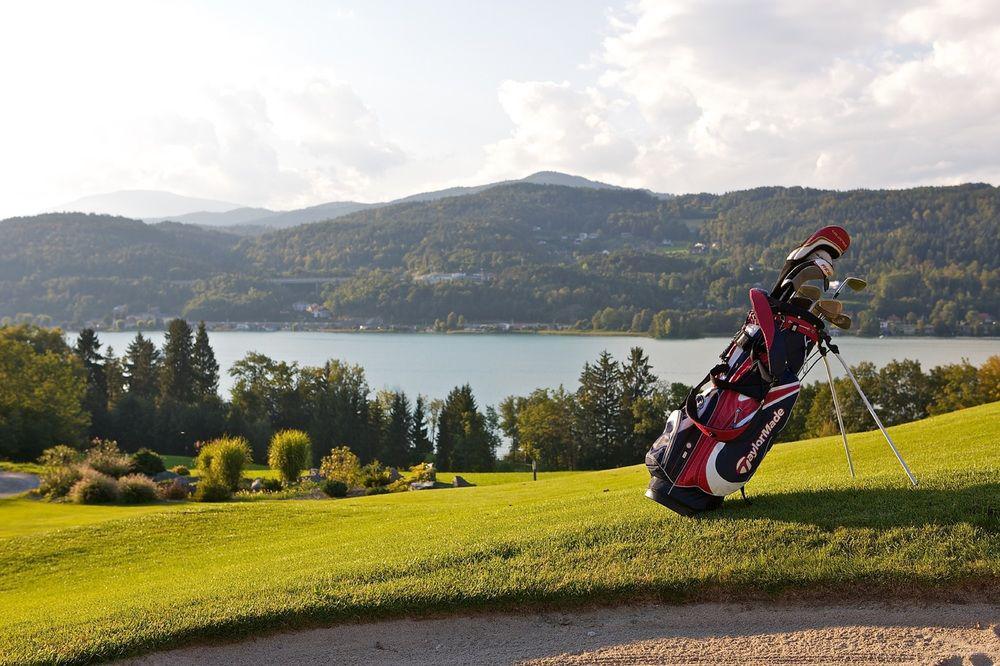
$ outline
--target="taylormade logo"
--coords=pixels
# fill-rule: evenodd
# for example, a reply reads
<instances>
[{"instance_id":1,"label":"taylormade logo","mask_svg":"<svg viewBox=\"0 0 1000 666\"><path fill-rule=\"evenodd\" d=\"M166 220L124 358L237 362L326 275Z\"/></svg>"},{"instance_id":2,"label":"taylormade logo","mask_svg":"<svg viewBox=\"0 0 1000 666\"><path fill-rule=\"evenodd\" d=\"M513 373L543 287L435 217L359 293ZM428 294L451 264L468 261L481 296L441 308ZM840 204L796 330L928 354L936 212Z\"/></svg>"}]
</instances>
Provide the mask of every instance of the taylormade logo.
<instances>
[{"instance_id":1,"label":"taylormade logo","mask_svg":"<svg viewBox=\"0 0 1000 666\"><path fill-rule=\"evenodd\" d=\"M768 439L770 435L785 414L784 408L778 408L775 412L770 421L766 423L758 437L754 442L749 453L742 457L737 463L737 470L739 474L745 474L750 471L752 463L756 458L759 450Z\"/></svg>"}]
</instances>

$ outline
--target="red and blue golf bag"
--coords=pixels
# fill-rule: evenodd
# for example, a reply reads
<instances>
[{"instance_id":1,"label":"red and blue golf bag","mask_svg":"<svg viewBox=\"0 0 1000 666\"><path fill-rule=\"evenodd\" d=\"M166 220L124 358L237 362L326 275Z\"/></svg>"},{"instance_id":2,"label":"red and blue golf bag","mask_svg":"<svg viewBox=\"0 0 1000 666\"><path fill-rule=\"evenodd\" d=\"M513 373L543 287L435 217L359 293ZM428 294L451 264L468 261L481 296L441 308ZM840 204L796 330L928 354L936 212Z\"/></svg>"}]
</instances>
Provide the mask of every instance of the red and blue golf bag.
<instances>
[{"instance_id":1,"label":"red and blue golf bag","mask_svg":"<svg viewBox=\"0 0 1000 666\"><path fill-rule=\"evenodd\" d=\"M693 515L720 507L726 495L739 491L750 480L790 416L800 389L798 375L807 355L819 339L825 323L794 301L795 290L807 279L827 279L832 273L832 264L848 247L851 239L841 227L825 227L790 254L772 291L750 289L750 310L742 327L720 356L722 362L711 369L703 381L691 390L682 408L669 414L664 432L648 451L645 461L651 477L646 496L683 515Z\"/></svg>"}]
</instances>

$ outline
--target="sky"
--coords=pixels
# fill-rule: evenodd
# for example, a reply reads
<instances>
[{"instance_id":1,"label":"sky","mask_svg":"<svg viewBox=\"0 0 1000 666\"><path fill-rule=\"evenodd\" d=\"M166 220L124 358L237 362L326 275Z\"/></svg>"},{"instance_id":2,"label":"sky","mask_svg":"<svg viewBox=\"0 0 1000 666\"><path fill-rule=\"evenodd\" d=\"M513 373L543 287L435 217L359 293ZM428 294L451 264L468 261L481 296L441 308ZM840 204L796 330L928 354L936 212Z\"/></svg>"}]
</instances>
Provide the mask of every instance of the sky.
<instances>
[{"instance_id":1,"label":"sky","mask_svg":"<svg viewBox=\"0 0 1000 666\"><path fill-rule=\"evenodd\" d=\"M657 192L721 192L763 185L798 185L841 189L1000 181L1000 1L972 0L955 2L762 0L752 1L669 0L613 3L587 0L364 2L182 2L47 2L43 0L6 5L0 35L0 216L35 213L86 195L122 189L152 189L282 210L336 200L378 201L443 187L477 184L552 169Z\"/></svg>"}]
</instances>

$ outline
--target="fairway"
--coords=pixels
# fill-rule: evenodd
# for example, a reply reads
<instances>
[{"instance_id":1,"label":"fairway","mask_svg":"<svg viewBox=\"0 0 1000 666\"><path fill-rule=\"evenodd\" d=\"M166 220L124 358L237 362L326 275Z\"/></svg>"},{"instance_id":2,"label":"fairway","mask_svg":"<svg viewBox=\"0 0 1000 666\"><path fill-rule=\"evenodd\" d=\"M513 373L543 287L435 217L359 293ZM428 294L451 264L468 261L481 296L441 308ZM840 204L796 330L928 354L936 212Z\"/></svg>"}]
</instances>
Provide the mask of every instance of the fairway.
<instances>
[{"instance_id":1,"label":"fairway","mask_svg":"<svg viewBox=\"0 0 1000 666\"><path fill-rule=\"evenodd\" d=\"M838 437L777 445L747 488L752 504L731 498L719 512L696 520L680 518L642 496L649 476L642 466L487 485L500 475L482 475L478 487L331 500L236 502L218 505L174 504L137 508L58 505L26 500L0 500L0 663L107 658L178 645L203 637L238 637L277 629L404 614L639 599L672 601L765 597L785 592L833 597L915 595L967 585L994 591L1000 581L1000 491L997 441L1000 436L1000 402L893 428L894 439L922 484L912 490L878 432L851 436L858 478L850 480Z\"/></svg>"}]
</instances>

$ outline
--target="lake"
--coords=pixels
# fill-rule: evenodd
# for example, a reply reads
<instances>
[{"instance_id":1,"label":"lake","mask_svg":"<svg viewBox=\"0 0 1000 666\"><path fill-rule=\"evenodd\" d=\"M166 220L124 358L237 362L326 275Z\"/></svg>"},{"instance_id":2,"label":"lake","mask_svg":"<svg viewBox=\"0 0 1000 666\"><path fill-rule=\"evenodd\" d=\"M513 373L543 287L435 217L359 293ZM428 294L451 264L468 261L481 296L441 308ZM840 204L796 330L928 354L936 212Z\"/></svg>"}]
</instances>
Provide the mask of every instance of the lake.
<instances>
[{"instance_id":1,"label":"lake","mask_svg":"<svg viewBox=\"0 0 1000 666\"><path fill-rule=\"evenodd\" d=\"M640 346L648 353L655 372L662 380L696 384L718 360L718 354L725 348L729 338L710 338L691 340L656 340L642 337L582 336L516 334L501 335L286 332L213 332L209 336L221 369L220 388L225 395L233 383L227 369L249 351L261 352L275 359L307 365L319 365L334 358L363 366L372 389L401 389L412 397L418 394L443 398L453 386L470 382L480 404L496 404L509 394L523 395L538 387L556 387L562 384L574 390L584 362L593 361L603 349L610 352L621 361L632 346ZM880 366L894 359L919 358L924 369L965 359L978 366L991 355L1000 354L1000 338L900 338L878 339L840 337L840 352L851 365L866 360ZM98 335L103 344L112 346L117 354L122 354L135 332L103 332ZM162 331L148 334L159 346L163 343ZM816 367L807 381L821 378L822 368Z\"/></svg>"}]
</instances>

